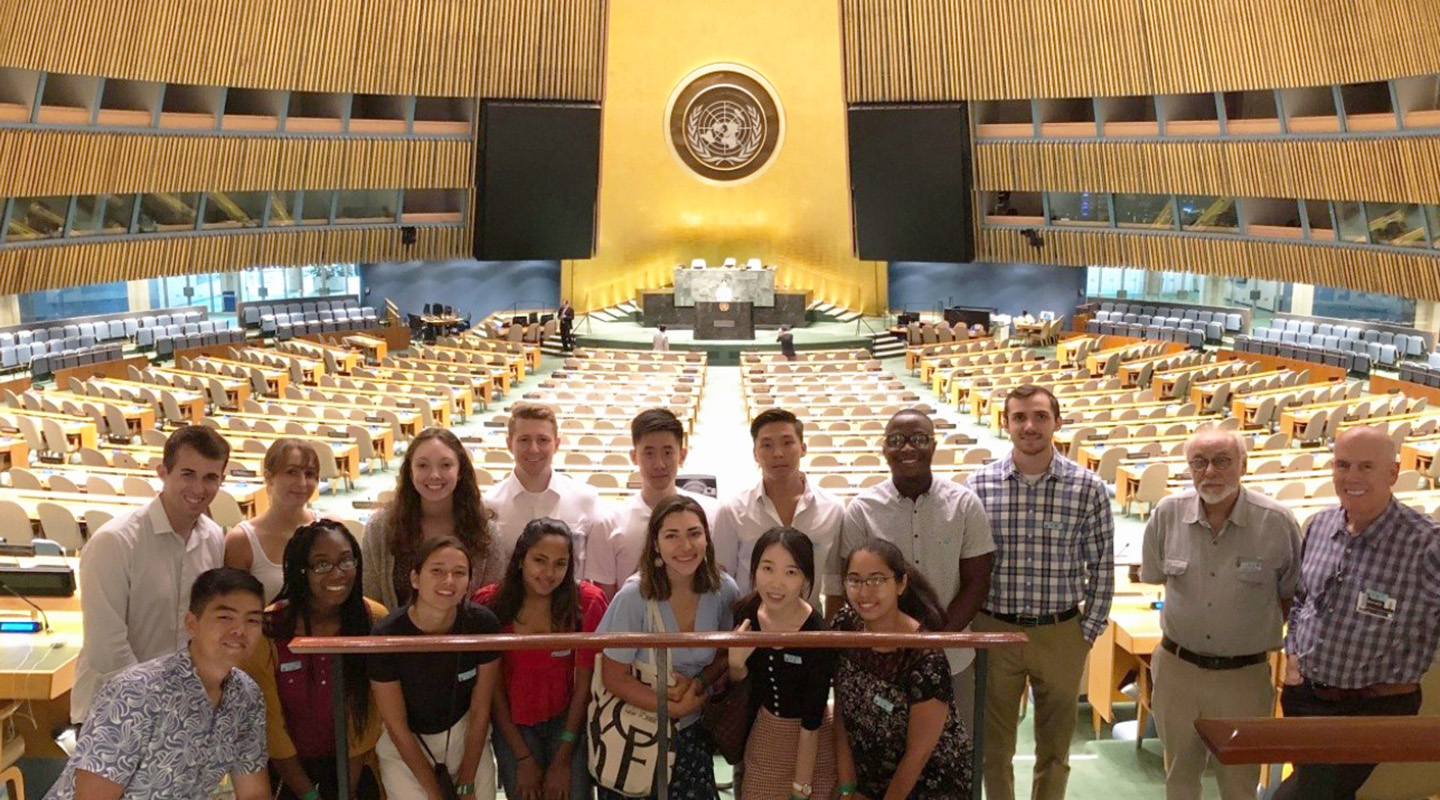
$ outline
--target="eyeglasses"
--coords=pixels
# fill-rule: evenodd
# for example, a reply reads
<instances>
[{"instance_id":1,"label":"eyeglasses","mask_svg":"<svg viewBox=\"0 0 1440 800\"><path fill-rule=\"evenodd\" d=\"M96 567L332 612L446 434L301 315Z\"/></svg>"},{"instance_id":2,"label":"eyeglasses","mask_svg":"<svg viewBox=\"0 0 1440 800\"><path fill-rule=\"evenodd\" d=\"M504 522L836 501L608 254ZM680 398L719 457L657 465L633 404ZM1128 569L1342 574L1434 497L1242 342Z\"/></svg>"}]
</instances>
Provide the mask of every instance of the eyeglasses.
<instances>
[{"instance_id":1,"label":"eyeglasses","mask_svg":"<svg viewBox=\"0 0 1440 800\"><path fill-rule=\"evenodd\" d=\"M333 570L337 568L343 572L351 572L355 570L357 563L353 557L344 557L339 562L333 563L326 561L319 561L310 565L308 569L310 573L320 575L328 574Z\"/></svg>"},{"instance_id":2,"label":"eyeglasses","mask_svg":"<svg viewBox=\"0 0 1440 800\"><path fill-rule=\"evenodd\" d=\"M917 449L925 449L933 443L934 437L929 433L908 434L887 434L884 439L886 446L896 449L903 447L907 442Z\"/></svg>"},{"instance_id":3,"label":"eyeglasses","mask_svg":"<svg viewBox=\"0 0 1440 800\"><path fill-rule=\"evenodd\" d=\"M862 578L857 575L849 575L844 578L844 583L847 589L858 591L862 586L873 588L877 588L882 586L889 582L894 580L894 576L877 574Z\"/></svg>"},{"instance_id":4,"label":"eyeglasses","mask_svg":"<svg viewBox=\"0 0 1440 800\"><path fill-rule=\"evenodd\" d=\"M1211 459L1200 457L1193 458L1188 461L1188 465L1191 471L1195 473L1203 472L1208 467L1212 466L1218 470L1225 470L1231 467L1235 462L1234 457L1222 455Z\"/></svg>"}]
</instances>

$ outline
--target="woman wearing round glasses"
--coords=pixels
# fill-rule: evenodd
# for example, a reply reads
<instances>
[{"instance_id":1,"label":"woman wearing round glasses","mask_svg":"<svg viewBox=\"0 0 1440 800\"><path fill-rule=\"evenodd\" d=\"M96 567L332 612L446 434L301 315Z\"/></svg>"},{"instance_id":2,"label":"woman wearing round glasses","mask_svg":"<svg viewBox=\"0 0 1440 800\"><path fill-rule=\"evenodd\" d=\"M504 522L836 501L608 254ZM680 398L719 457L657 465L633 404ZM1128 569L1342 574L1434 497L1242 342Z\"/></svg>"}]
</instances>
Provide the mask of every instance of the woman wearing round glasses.
<instances>
[{"instance_id":1,"label":"woman wearing round glasses","mask_svg":"<svg viewBox=\"0 0 1440 800\"><path fill-rule=\"evenodd\" d=\"M969 796L972 777L970 766L972 744L953 709L949 664L942 649L857 649L842 650L834 680L836 701L835 724L841 800L936 800ZM883 540L869 540L852 551L846 563L843 580L848 603L831 624L834 630L900 633L943 630L943 615L934 593L922 575L908 564L898 548Z\"/></svg>"},{"instance_id":2,"label":"woman wearing round glasses","mask_svg":"<svg viewBox=\"0 0 1440 800\"><path fill-rule=\"evenodd\" d=\"M246 670L262 688L266 700L268 748L272 772L280 787L279 798L310 800L337 798L332 703L337 701L330 688L332 654L292 654L288 645L295 636L365 636L387 610L362 596L360 548L352 534L339 522L323 519L300 527L286 545L283 560L283 586L278 600L266 609L265 642L258 646ZM350 782L356 798L379 798L378 781L367 765L380 733L380 719L372 701L364 657L352 657L345 660L345 706L349 730Z\"/></svg>"}]
</instances>

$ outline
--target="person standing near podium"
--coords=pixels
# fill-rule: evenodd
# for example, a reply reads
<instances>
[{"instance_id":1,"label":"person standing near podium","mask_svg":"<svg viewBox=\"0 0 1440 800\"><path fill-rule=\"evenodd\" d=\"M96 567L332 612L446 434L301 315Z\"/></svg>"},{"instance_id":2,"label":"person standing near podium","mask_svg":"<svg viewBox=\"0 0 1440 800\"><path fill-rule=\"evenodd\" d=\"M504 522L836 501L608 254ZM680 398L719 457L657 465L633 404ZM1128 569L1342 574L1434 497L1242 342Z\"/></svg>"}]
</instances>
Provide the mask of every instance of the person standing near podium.
<instances>
[{"instance_id":1,"label":"person standing near podium","mask_svg":"<svg viewBox=\"0 0 1440 800\"><path fill-rule=\"evenodd\" d=\"M564 300L557 312L562 349L568 351L574 348L573 325L575 314L574 309L568 300Z\"/></svg>"},{"instance_id":2,"label":"person standing near podium","mask_svg":"<svg viewBox=\"0 0 1440 800\"><path fill-rule=\"evenodd\" d=\"M653 352L669 352L669 340L666 326L661 324L653 338Z\"/></svg>"},{"instance_id":3,"label":"person standing near podium","mask_svg":"<svg viewBox=\"0 0 1440 800\"><path fill-rule=\"evenodd\" d=\"M782 355L788 360L793 361L796 359L797 355L794 342L794 335L788 325L781 325L777 339L780 346Z\"/></svg>"}]
</instances>

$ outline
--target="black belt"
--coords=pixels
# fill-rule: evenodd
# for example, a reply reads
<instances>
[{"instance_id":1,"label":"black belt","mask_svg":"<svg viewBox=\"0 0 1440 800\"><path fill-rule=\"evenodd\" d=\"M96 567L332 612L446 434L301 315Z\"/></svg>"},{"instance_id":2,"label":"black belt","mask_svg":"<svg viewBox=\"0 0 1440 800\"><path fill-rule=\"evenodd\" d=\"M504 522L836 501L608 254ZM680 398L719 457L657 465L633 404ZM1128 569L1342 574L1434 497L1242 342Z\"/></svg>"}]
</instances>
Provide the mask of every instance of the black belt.
<instances>
[{"instance_id":1,"label":"black belt","mask_svg":"<svg viewBox=\"0 0 1440 800\"><path fill-rule=\"evenodd\" d=\"M1264 652L1239 656L1209 656L1199 654L1181 647L1168 637L1163 637L1161 643L1162 647L1179 658L1203 669L1217 671L1238 669L1266 662L1268 658L1268 653Z\"/></svg>"},{"instance_id":2,"label":"black belt","mask_svg":"<svg viewBox=\"0 0 1440 800\"><path fill-rule=\"evenodd\" d=\"M1000 621L1025 627L1036 627L1061 623L1079 616L1080 610L1078 606L1053 614L1030 615L1020 614L1005 614L981 609L988 615Z\"/></svg>"}]
</instances>

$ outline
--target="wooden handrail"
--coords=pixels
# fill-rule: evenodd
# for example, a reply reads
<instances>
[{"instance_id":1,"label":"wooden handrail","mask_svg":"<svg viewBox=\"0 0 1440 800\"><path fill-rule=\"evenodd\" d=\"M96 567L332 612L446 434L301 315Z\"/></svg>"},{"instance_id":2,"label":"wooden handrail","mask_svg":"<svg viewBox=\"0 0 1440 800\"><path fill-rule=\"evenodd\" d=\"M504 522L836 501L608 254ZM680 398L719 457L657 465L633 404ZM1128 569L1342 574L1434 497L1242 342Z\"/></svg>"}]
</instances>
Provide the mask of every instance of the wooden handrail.
<instances>
[{"instance_id":1,"label":"wooden handrail","mask_svg":"<svg viewBox=\"0 0 1440 800\"><path fill-rule=\"evenodd\" d=\"M372 654L377 653L542 650L625 648L765 647L842 649L849 648L989 648L1025 644L1029 639L1024 633L952 633L948 632L886 633L840 631L774 632L723 632L657 633L606 633L451 635L330 637L295 637L288 646L292 652L311 654Z\"/></svg>"},{"instance_id":2,"label":"wooden handrail","mask_svg":"<svg viewBox=\"0 0 1440 800\"><path fill-rule=\"evenodd\" d=\"M1198 719L1195 726L1202 740L1222 764L1359 764L1401 762L1440 762L1440 717L1305 717L1286 718Z\"/></svg>"}]
</instances>

